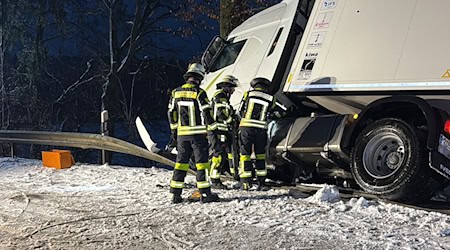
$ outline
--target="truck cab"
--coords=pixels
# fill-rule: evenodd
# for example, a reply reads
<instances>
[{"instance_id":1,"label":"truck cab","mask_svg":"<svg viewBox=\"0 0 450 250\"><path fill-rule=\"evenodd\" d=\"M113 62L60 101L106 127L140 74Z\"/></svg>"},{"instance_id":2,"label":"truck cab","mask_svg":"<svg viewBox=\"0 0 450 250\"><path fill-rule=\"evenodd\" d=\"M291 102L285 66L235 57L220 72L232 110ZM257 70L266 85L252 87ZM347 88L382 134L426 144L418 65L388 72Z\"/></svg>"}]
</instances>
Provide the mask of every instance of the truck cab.
<instances>
[{"instance_id":1,"label":"truck cab","mask_svg":"<svg viewBox=\"0 0 450 250\"><path fill-rule=\"evenodd\" d=\"M272 80L273 84L272 90L276 92L280 89L281 82L284 81L287 65L294 58L292 53L294 46L299 44L304 29L307 23L308 11L312 8L313 0L287 0L281 2L258 13L251 17L231 32L226 39L217 36L211 41L202 58L202 63L208 72L203 82L201 87L206 90L209 96L212 96L216 89L215 85L221 76L228 75L240 76L238 78L241 84L231 98L231 102L236 108L239 104L244 92L249 90L249 84L251 80L257 76L266 78ZM289 103L289 99L285 98L280 91L280 96L285 102Z\"/></svg>"},{"instance_id":2,"label":"truck cab","mask_svg":"<svg viewBox=\"0 0 450 250\"><path fill-rule=\"evenodd\" d=\"M208 71L202 86L210 96L215 92L215 84L221 76L230 74L238 78L241 83L230 101L237 108L245 91L249 91L249 82L256 77L264 77L272 81L271 93L292 111L284 118L271 123L268 130L269 142L267 162L272 168L273 177L289 182L330 182L355 187L388 199L411 202L427 199L437 189L448 184L450 178L450 98L443 93L450 93L450 55L446 48L450 41L450 35L443 36L439 33L450 21L450 16L444 13L450 6L450 2L443 0L398 0L363 1L343 0L285 0L251 17L231 32L227 38L215 37L203 54L202 62ZM427 38L433 41L432 49L423 40Z\"/></svg>"}]
</instances>

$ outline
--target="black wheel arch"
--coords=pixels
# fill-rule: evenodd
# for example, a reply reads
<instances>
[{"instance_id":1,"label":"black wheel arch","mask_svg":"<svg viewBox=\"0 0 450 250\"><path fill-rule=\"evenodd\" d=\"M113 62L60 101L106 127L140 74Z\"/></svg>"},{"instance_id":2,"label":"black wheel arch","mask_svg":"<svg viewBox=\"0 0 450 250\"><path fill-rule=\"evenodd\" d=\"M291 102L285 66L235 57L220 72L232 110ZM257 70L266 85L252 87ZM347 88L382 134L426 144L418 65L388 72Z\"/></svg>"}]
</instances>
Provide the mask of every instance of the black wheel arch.
<instances>
[{"instance_id":1,"label":"black wheel arch","mask_svg":"<svg viewBox=\"0 0 450 250\"><path fill-rule=\"evenodd\" d=\"M422 123L417 125L424 125L428 128L426 144L430 150L436 149L439 132L436 128L443 126L442 122L438 115L428 102L423 99L416 96L391 96L374 101L364 110L359 114L357 119L351 124L346 134L342 145L349 150L354 146L359 133L373 120L385 118L389 117L394 118L401 118L407 120L408 116L417 111L420 111L422 115L421 120L413 119ZM382 110L384 112L378 112Z\"/></svg>"}]
</instances>

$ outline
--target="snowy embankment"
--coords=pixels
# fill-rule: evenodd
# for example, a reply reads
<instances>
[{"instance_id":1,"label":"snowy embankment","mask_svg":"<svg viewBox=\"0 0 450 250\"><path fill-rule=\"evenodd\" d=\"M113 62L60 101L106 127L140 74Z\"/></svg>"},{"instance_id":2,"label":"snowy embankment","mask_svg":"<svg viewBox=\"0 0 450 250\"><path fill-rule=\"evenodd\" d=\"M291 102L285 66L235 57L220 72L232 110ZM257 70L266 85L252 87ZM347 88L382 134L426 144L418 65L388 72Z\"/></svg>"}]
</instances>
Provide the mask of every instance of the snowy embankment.
<instances>
[{"instance_id":1,"label":"snowy embankment","mask_svg":"<svg viewBox=\"0 0 450 250\"><path fill-rule=\"evenodd\" d=\"M313 196L305 198L290 197L287 190L273 190L266 192L218 191L223 200L219 203L204 204L196 203L170 204L168 185L171 175L170 171L153 168L130 168L115 166L79 165L60 171L41 167L41 161L5 158L0 158L0 249L171 249L369 249L450 249L450 216L370 201L363 198L346 201L341 200L337 191L331 187L326 187ZM184 197L193 192L195 180L192 175L187 180L189 188L184 191Z\"/></svg>"}]
</instances>

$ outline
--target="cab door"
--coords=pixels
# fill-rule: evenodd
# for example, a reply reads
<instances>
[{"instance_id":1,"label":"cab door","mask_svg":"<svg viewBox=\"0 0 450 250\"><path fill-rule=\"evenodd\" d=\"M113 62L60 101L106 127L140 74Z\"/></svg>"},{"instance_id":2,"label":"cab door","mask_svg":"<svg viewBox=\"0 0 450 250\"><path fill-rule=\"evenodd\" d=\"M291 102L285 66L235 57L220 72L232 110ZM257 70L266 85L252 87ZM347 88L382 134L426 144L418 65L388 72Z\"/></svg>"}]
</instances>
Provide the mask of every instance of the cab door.
<instances>
[{"instance_id":1,"label":"cab door","mask_svg":"<svg viewBox=\"0 0 450 250\"><path fill-rule=\"evenodd\" d=\"M234 29L228 36L227 43L213 61L208 69L208 73L203 86L211 97L215 90L215 83L224 75L230 74L238 78L241 84L236 90L231 99L231 104L236 107L241 100L244 92L249 90L249 82L256 77L264 77L272 80L282 55L297 13L297 9L305 0L301 1L297 0L287 0L273 6L256 14ZM306 25L306 17L304 21Z\"/></svg>"}]
</instances>

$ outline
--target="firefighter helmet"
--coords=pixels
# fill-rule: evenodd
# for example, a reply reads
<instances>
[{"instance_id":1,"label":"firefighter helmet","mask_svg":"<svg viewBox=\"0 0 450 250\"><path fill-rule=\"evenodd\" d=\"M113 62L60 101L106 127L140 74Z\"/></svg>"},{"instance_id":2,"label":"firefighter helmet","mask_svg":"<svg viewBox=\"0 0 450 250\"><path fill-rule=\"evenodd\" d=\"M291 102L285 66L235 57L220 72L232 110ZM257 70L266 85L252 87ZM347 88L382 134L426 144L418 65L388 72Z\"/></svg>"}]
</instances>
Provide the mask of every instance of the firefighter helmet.
<instances>
[{"instance_id":1,"label":"firefighter helmet","mask_svg":"<svg viewBox=\"0 0 450 250\"><path fill-rule=\"evenodd\" d=\"M225 75L216 85L217 89L220 89L224 87L228 87L235 88L237 87L239 82L237 78L231 75Z\"/></svg>"},{"instance_id":2,"label":"firefighter helmet","mask_svg":"<svg viewBox=\"0 0 450 250\"><path fill-rule=\"evenodd\" d=\"M187 80L188 77L193 76L199 78L201 79L199 80L203 80L203 79L205 75L205 69L203 65L198 63L193 63L191 64L190 64L187 71L184 75L185 80Z\"/></svg>"},{"instance_id":3,"label":"firefighter helmet","mask_svg":"<svg viewBox=\"0 0 450 250\"><path fill-rule=\"evenodd\" d=\"M266 88L269 88L271 84L270 80L266 79L267 78L257 77L259 78L255 78L250 82L250 86L253 88L260 87Z\"/></svg>"}]
</instances>

